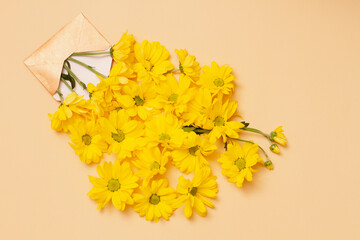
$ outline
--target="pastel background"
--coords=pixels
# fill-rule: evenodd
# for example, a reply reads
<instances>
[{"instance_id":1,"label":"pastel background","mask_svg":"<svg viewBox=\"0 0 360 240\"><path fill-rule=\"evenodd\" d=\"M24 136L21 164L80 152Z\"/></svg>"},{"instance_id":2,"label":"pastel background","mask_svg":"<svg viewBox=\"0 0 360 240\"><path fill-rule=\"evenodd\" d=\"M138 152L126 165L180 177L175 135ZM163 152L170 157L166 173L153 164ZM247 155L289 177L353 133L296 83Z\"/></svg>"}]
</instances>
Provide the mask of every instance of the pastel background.
<instances>
[{"instance_id":1,"label":"pastel background","mask_svg":"<svg viewBox=\"0 0 360 240\"><path fill-rule=\"evenodd\" d=\"M108 1L73 0L51 1L2 1L0 20L1 33L0 44L0 135L0 239L234 239L360 239L360 158L359 147L360 129L360 2L355 0L326 0L181 1ZM239 189L227 182L216 162L210 163L218 179L219 193L215 205L206 218L196 216L189 221L183 215L183 208L177 210L169 221L156 224L147 222L130 209L124 212L117 211L113 206L98 212L96 204L85 195L91 187L87 175L95 175L95 166L85 166L78 158L68 144L68 137L51 130L47 113L55 111L58 105L23 64L23 60L63 26L74 18L81 10L111 43L115 43L127 28L139 40L160 41L173 55L172 61L177 62L174 48L186 48L203 66L214 60L221 64L230 64L239 80L236 95L242 116L255 127L269 131L282 124L290 143L280 155L270 154L275 166L274 171L263 170L255 174L254 181ZM258 136L246 135L266 147L266 142Z\"/></svg>"}]
</instances>

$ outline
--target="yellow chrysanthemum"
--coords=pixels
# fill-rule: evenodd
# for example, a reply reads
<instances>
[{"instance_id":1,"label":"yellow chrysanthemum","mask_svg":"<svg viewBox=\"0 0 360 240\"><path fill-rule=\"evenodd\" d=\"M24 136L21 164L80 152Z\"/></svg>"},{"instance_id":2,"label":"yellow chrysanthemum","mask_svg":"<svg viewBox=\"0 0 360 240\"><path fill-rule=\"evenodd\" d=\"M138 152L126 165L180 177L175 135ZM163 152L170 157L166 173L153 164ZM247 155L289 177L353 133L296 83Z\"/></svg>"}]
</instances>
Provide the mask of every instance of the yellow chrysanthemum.
<instances>
[{"instance_id":1,"label":"yellow chrysanthemum","mask_svg":"<svg viewBox=\"0 0 360 240\"><path fill-rule=\"evenodd\" d=\"M148 146L158 146L159 144L163 147L167 149L173 149L181 146L186 135L186 134L182 129L182 123L174 116L170 114L160 114L145 123L146 127L144 132L148 142Z\"/></svg>"},{"instance_id":2,"label":"yellow chrysanthemum","mask_svg":"<svg viewBox=\"0 0 360 240\"><path fill-rule=\"evenodd\" d=\"M53 130L60 131L68 132L68 128L69 124L74 123L74 121L70 120L73 116L74 115L78 114L78 116L84 116L88 113L89 113L91 107L88 102L84 99L83 100L83 96L79 96L74 92L73 92L66 96L66 97L57 110L54 114L48 114L48 115L51 120L51 126Z\"/></svg>"},{"instance_id":3,"label":"yellow chrysanthemum","mask_svg":"<svg viewBox=\"0 0 360 240\"><path fill-rule=\"evenodd\" d=\"M234 89L234 85L233 81L236 80L232 74L231 75L232 69L232 68L226 65L222 65L221 67L218 66L216 62L212 62L211 67L207 66L202 67L204 73L200 75L200 78L199 83L202 87L207 88L209 89L212 94L216 94L220 92L223 94L227 95L231 93Z\"/></svg>"},{"instance_id":4,"label":"yellow chrysanthemum","mask_svg":"<svg viewBox=\"0 0 360 240\"><path fill-rule=\"evenodd\" d=\"M81 161L87 163L87 164L100 162L101 156L102 158L103 152L107 152L107 145L104 140L100 134L98 125L96 125L95 121L89 121L85 123L82 121L78 121L77 123L69 127L71 135L68 135L73 143L69 143L71 147L75 150L75 154L79 155Z\"/></svg>"},{"instance_id":5,"label":"yellow chrysanthemum","mask_svg":"<svg viewBox=\"0 0 360 240\"><path fill-rule=\"evenodd\" d=\"M226 142L228 136L229 137L234 138L238 138L238 134L244 126L244 124L240 122L234 121L230 121L230 118L233 117L237 107L237 102L228 100L223 104L220 100L216 100L214 103L210 112L210 116L209 120L205 126L206 129L211 129L211 132L209 134L209 138L211 142L214 142L221 137L222 137L223 142Z\"/></svg>"},{"instance_id":6,"label":"yellow chrysanthemum","mask_svg":"<svg viewBox=\"0 0 360 240\"><path fill-rule=\"evenodd\" d=\"M195 94L195 88L190 88L191 79L184 75L180 75L179 83L176 79L172 74L168 74L165 81L159 84L157 91L159 94L158 98L160 103L164 109L165 113L174 113L179 117L186 111L189 103L193 98Z\"/></svg>"},{"instance_id":7,"label":"yellow chrysanthemum","mask_svg":"<svg viewBox=\"0 0 360 240\"><path fill-rule=\"evenodd\" d=\"M133 78L136 76L131 68L130 68L123 62L119 62L113 66L108 77L109 78L114 78L121 84L127 84L129 79Z\"/></svg>"},{"instance_id":8,"label":"yellow chrysanthemum","mask_svg":"<svg viewBox=\"0 0 360 240\"><path fill-rule=\"evenodd\" d=\"M187 133L187 135L182 146L172 151L173 162L176 167L181 171L187 174L201 168L209 165L208 161L203 157L213 153L217 149L216 145L210 143L207 137L203 137L198 135L193 132Z\"/></svg>"},{"instance_id":9,"label":"yellow chrysanthemum","mask_svg":"<svg viewBox=\"0 0 360 240\"><path fill-rule=\"evenodd\" d=\"M198 62L197 62L195 57L190 55L188 55L188 53L186 49L179 49L181 50L176 49L175 51L177 54L179 58L179 68L181 72L195 80L196 79L200 76L200 71L201 69Z\"/></svg>"},{"instance_id":10,"label":"yellow chrysanthemum","mask_svg":"<svg viewBox=\"0 0 360 240\"><path fill-rule=\"evenodd\" d=\"M201 88L203 89L199 89L195 96L190 102L187 110L182 116L182 117L185 121L185 125L194 125L200 127L204 127L207 121L210 114L212 103L212 97L210 91L207 89Z\"/></svg>"},{"instance_id":11,"label":"yellow chrysanthemum","mask_svg":"<svg viewBox=\"0 0 360 240\"><path fill-rule=\"evenodd\" d=\"M146 148L141 151L136 152L136 157L137 157L133 162L134 166L138 168L136 175L144 178L143 181L143 185L148 185L150 181L151 180L156 176L160 176L165 174L166 172L166 164L168 163L170 154L169 152L161 153L158 147L153 147L155 148Z\"/></svg>"},{"instance_id":12,"label":"yellow chrysanthemum","mask_svg":"<svg viewBox=\"0 0 360 240\"><path fill-rule=\"evenodd\" d=\"M139 213L140 216L145 218L148 221L153 221L158 222L160 218L164 218L165 220L169 220L169 218L172 214L174 210L174 205L176 197L175 190L168 186L168 181L165 179L159 179L161 180L151 182L152 185L139 187L143 194L134 194L134 200L137 204L134 206L134 210Z\"/></svg>"},{"instance_id":13,"label":"yellow chrysanthemum","mask_svg":"<svg viewBox=\"0 0 360 240\"><path fill-rule=\"evenodd\" d=\"M131 105L126 108L126 112L132 117L139 116L143 120L149 119L149 117L159 112L155 109L159 109L160 104L158 103L156 91L154 85L151 83L143 83L139 85L131 80L123 89L123 95L118 97L119 102L127 101L131 100Z\"/></svg>"},{"instance_id":14,"label":"yellow chrysanthemum","mask_svg":"<svg viewBox=\"0 0 360 240\"><path fill-rule=\"evenodd\" d=\"M97 209L101 209L111 200L113 204L116 208L120 210L124 210L126 205L130 205L134 203L132 196L133 191L138 187L137 183L138 179L133 173L130 167L129 163L126 162L120 165L119 161L115 161L114 165L110 162L103 162L103 164L97 166L97 171L100 177L100 178L89 176L89 180L94 186L88 193L89 197L94 200L98 203Z\"/></svg>"},{"instance_id":15,"label":"yellow chrysanthemum","mask_svg":"<svg viewBox=\"0 0 360 240\"><path fill-rule=\"evenodd\" d=\"M270 135L270 139L284 146L287 144L287 140L284 134L283 133L282 126L277 127L274 131L272 131Z\"/></svg>"},{"instance_id":16,"label":"yellow chrysanthemum","mask_svg":"<svg viewBox=\"0 0 360 240\"><path fill-rule=\"evenodd\" d=\"M111 112L108 119L103 118L101 119L102 131L102 135L110 146L109 147L108 152L116 153L120 160L126 157L131 157L134 150L138 147L141 141L140 137L142 136L143 132L143 124L135 120L131 120L123 108L120 110Z\"/></svg>"},{"instance_id":17,"label":"yellow chrysanthemum","mask_svg":"<svg viewBox=\"0 0 360 240\"><path fill-rule=\"evenodd\" d=\"M134 44L135 42L134 37L132 34L128 35L126 31L122 36L120 40L111 48L110 53L115 62L119 63L123 61L131 62L134 58L133 53Z\"/></svg>"},{"instance_id":18,"label":"yellow chrysanthemum","mask_svg":"<svg viewBox=\"0 0 360 240\"><path fill-rule=\"evenodd\" d=\"M154 42L150 43L146 40L144 40L141 45L138 43L135 44L134 49L136 60L139 62L134 65L135 72L137 72L139 81L150 81L154 80L158 84L160 76L173 69L173 64L169 60L169 52L158 42Z\"/></svg>"},{"instance_id":19,"label":"yellow chrysanthemum","mask_svg":"<svg viewBox=\"0 0 360 240\"><path fill-rule=\"evenodd\" d=\"M185 204L184 215L188 218L192 217L193 209L201 216L204 217L208 214L205 205L211 208L214 208L214 204L206 198L216 198L216 194L218 191L216 177L211 175L211 171L209 167L205 167L197 171L196 171L192 180L192 181L186 179L182 176L179 177L179 183L177 186L176 192L181 195L176 202L177 207Z\"/></svg>"},{"instance_id":20,"label":"yellow chrysanthemum","mask_svg":"<svg viewBox=\"0 0 360 240\"><path fill-rule=\"evenodd\" d=\"M242 146L236 142L234 143L229 143L227 146L227 151L217 160L221 163L222 171L222 175L229 177L228 181L235 183L238 187L242 187L245 178L248 181L252 181L252 172L255 172L255 170L251 168L259 162L259 163L263 162L257 153L259 148L257 144L250 143L246 143Z\"/></svg>"}]
</instances>

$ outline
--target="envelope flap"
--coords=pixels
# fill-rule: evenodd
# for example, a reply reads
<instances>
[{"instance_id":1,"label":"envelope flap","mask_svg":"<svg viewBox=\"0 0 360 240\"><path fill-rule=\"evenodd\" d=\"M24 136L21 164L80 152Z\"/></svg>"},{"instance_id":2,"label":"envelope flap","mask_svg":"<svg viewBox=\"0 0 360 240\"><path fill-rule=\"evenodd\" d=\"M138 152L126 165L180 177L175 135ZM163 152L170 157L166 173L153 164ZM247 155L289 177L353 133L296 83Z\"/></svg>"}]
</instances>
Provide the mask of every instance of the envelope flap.
<instances>
[{"instance_id":1,"label":"envelope flap","mask_svg":"<svg viewBox=\"0 0 360 240\"><path fill-rule=\"evenodd\" d=\"M52 96L55 93L59 85L60 77L63 67L64 62L72 53L77 52L99 51L103 51L107 49L111 46L109 43L96 29L87 19L83 14L79 14L75 19L64 27L38 49L29 57L24 62L29 69L44 86Z\"/></svg>"}]
</instances>

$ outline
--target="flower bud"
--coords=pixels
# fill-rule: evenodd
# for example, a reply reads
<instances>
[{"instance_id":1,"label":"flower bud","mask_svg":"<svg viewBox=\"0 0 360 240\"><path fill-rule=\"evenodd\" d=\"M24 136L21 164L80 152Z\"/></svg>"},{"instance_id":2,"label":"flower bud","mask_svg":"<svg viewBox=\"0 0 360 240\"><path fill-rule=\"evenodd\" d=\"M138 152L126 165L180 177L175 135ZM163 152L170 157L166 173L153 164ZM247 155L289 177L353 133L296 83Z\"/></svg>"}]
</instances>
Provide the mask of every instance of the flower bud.
<instances>
[{"instance_id":1,"label":"flower bud","mask_svg":"<svg viewBox=\"0 0 360 240\"><path fill-rule=\"evenodd\" d=\"M265 167L269 169L270 170L274 169L273 168L273 165L271 160L269 160L264 163Z\"/></svg>"},{"instance_id":2,"label":"flower bud","mask_svg":"<svg viewBox=\"0 0 360 240\"><path fill-rule=\"evenodd\" d=\"M280 153L280 149L279 149L277 144L273 144L268 148L273 152L279 154Z\"/></svg>"}]
</instances>

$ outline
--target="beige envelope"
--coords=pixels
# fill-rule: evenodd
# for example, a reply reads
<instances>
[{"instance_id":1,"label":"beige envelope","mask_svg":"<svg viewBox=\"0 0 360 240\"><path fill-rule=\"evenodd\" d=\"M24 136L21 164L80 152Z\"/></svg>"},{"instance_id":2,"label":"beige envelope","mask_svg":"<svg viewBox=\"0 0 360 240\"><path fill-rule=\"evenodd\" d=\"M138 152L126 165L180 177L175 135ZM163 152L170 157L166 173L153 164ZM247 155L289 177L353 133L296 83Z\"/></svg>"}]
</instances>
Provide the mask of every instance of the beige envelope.
<instances>
[{"instance_id":1,"label":"beige envelope","mask_svg":"<svg viewBox=\"0 0 360 240\"><path fill-rule=\"evenodd\" d=\"M79 52L83 52L104 51L111 47L110 43L104 38L88 20L81 12L75 19L60 30L23 62L28 68L43 85L51 95L54 95L58 88L60 80L60 76L62 71L64 62L72 53Z\"/></svg>"}]
</instances>

